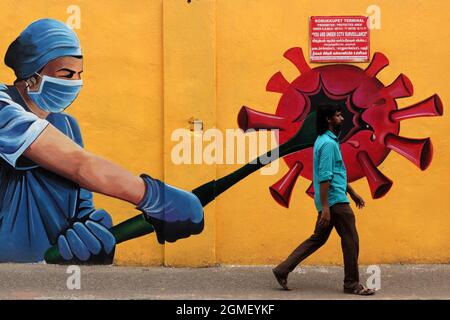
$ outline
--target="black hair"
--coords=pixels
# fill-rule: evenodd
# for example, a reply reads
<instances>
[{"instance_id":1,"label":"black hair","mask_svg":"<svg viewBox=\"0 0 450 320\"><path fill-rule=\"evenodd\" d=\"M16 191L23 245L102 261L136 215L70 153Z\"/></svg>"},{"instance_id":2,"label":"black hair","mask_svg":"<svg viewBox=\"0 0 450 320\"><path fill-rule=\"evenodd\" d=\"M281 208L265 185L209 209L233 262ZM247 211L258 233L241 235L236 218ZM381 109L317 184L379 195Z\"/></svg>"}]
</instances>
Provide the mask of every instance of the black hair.
<instances>
[{"instance_id":1,"label":"black hair","mask_svg":"<svg viewBox=\"0 0 450 320\"><path fill-rule=\"evenodd\" d=\"M320 135L324 134L328 129L328 125L327 118L330 118L334 116L338 111L342 111L341 107L337 104L328 102L330 103L326 103L318 105L317 110L316 126L317 130L317 134Z\"/></svg>"}]
</instances>

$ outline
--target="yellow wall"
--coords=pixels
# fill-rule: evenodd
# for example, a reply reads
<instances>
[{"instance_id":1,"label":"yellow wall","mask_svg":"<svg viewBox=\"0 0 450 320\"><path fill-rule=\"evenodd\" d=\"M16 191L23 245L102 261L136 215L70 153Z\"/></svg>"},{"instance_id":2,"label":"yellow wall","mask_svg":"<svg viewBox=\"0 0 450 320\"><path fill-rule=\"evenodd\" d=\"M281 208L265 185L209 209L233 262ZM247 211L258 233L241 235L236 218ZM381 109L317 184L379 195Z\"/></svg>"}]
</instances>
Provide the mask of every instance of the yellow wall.
<instances>
[{"instance_id":1,"label":"yellow wall","mask_svg":"<svg viewBox=\"0 0 450 320\"><path fill-rule=\"evenodd\" d=\"M290 47L301 47L308 52L308 17L312 15L365 15L367 6L374 4L381 8L381 30L373 30L371 34L371 52L382 51L391 62L378 76L383 83L389 84L401 73L405 73L414 84L414 96L397 100L400 109L438 93L445 105L449 99L449 38L447 34L449 2L445 0L423 1L380 1L216 0L194 0L189 4L183 0L25 1L3 0L2 6L0 53L5 53L8 44L32 21L46 16L65 21L68 16L65 9L74 3L81 7L81 29L76 31L80 38L85 56L84 88L81 95L68 111L79 120L87 148L120 164L137 174L145 172L188 190L238 169L239 165L173 165L169 153L176 143L169 140L173 129L189 127L188 120L192 117L202 119L206 128L237 128L236 116L242 104L269 113L275 112L280 94L265 92L266 81L276 72L281 70L288 80L298 77L298 70L281 55ZM118 246L115 263L124 265L183 265L202 266L216 264L276 264L312 232L316 216L312 200L304 192L310 182L300 177L293 192L289 209L282 208L272 200L267 188L286 173L287 166L280 160L280 171L274 176L263 176L256 173L223 194L205 209L206 227L201 235L163 246L158 245L153 234ZM408 262L423 263L450 262L449 168L450 154L448 117L445 113L443 117L419 118L402 122L400 134L406 137L418 138L431 137L434 145L434 156L430 167L422 172L401 156L392 151L379 168L395 182L391 191L380 200L372 200L366 179L361 179L352 185L366 200L367 206L363 211L355 210L360 238L360 264ZM342 256L338 237L334 232L326 245L305 262L311 264L341 264ZM137 213L132 206L116 200L96 195L96 205L109 210L116 224ZM14 79L11 71L5 66L0 66L1 82L11 83ZM357 64L363 68L368 64Z\"/></svg>"},{"instance_id":2,"label":"yellow wall","mask_svg":"<svg viewBox=\"0 0 450 320\"><path fill-rule=\"evenodd\" d=\"M368 6L376 3L381 9L381 30L373 30L371 34L371 52L381 51L390 59L390 65L380 72L379 79L388 85L401 73L405 73L414 84L414 96L398 100L399 108L407 106L438 92L445 106L450 97L447 83L450 75L448 35L443 32L450 26L445 11L450 8L449 1L281 1L261 0L257 1L226 0L217 2L217 75L218 79L217 118L222 129L236 126L236 115L240 106L245 105L269 113L275 112L281 94L265 92L266 83L275 72L281 71L289 81L298 76L298 70L281 55L290 47L301 47L308 53L308 17L314 15L364 15ZM394 181L393 187L383 199L372 200L366 178L351 184L366 200L366 208L361 211L354 208L360 239L360 263L433 262L450 262L450 215L448 210L450 189L449 176L449 138L448 113L444 117L418 118L402 122L400 134L406 137L418 138L431 137L434 145L434 158L429 168L423 172L401 156L392 151L379 168ZM288 171L283 162L276 176L254 175L216 200L217 216L217 255L219 263L248 264L274 264L285 258L300 242L311 234L316 218L313 201L304 193L310 182L300 177L293 192L289 209L282 208L271 199L268 188ZM337 264L343 262L339 238L334 231L326 245L304 262L311 264ZM239 166L219 166L219 177ZM364 69L368 64L357 64Z\"/></svg>"}]
</instances>

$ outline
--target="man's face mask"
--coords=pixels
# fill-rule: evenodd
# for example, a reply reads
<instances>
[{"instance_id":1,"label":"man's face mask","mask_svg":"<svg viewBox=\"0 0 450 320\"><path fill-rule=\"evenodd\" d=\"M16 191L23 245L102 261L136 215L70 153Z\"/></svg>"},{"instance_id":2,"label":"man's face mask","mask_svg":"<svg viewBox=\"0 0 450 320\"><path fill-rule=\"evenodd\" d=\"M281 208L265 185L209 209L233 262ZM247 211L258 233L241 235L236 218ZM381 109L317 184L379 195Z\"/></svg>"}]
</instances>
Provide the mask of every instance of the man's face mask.
<instances>
[{"instance_id":1,"label":"man's face mask","mask_svg":"<svg viewBox=\"0 0 450 320\"><path fill-rule=\"evenodd\" d=\"M44 75L44 77L36 73L42 80L38 91L29 91L27 92L32 101L41 109L47 112L54 113L59 113L64 111L77 97L82 87L82 80L69 80L61 79Z\"/></svg>"}]
</instances>

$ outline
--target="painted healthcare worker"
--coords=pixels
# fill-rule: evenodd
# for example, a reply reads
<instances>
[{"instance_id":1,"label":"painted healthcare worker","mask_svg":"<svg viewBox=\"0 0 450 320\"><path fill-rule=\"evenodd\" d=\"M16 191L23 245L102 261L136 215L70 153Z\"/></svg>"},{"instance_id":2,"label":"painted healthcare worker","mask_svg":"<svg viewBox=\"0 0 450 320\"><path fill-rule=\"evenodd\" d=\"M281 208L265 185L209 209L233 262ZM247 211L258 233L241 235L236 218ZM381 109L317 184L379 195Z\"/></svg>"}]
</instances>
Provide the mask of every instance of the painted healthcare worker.
<instances>
[{"instance_id":1,"label":"painted healthcare worker","mask_svg":"<svg viewBox=\"0 0 450 320\"><path fill-rule=\"evenodd\" d=\"M172 242L203 231L203 208L195 195L164 183L145 174L135 176L123 168L84 149L80 129L75 118L63 112L78 96L82 87L83 56L79 41L75 33L63 23L52 19L41 19L30 24L8 48L4 63L13 70L17 78L13 85L0 84L0 262L41 262L48 248L56 244L63 258L68 262L112 263L116 240L108 230L112 225L112 219L106 211L94 207L91 191L97 192L135 204L137 209L142 211L147 220L154 226L159 243Z\"/></svg>"}]
</instances>

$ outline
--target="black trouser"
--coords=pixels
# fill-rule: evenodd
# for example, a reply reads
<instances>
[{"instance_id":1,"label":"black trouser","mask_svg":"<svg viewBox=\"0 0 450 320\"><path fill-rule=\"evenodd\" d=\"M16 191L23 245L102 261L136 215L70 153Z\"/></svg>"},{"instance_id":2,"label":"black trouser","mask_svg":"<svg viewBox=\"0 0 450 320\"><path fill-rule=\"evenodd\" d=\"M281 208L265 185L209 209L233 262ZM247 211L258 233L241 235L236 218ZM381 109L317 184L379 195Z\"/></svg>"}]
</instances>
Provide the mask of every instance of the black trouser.
<instances>
[{"instance_id":1,"label":"black trouser","mask_svg":"<svg viewBox=\"0 0 450 320\"><path fill-rule=\"evenodd\" d=\"M322 227L318 224L322 213L319 213L313 235L301 244L288 256L286 260L279 264L276 268L282 275L286 275L295 269L298 264L322 246L327 240L334 226L340 237L344 260L344 271L345 275L344 282L344 288L354 288L359 282L358 262L359 246L359 240L356 228L354 214L349 204L345 203L339 203L330 207L330 223L326 228Z\"/></svg>"}]
</instances>

